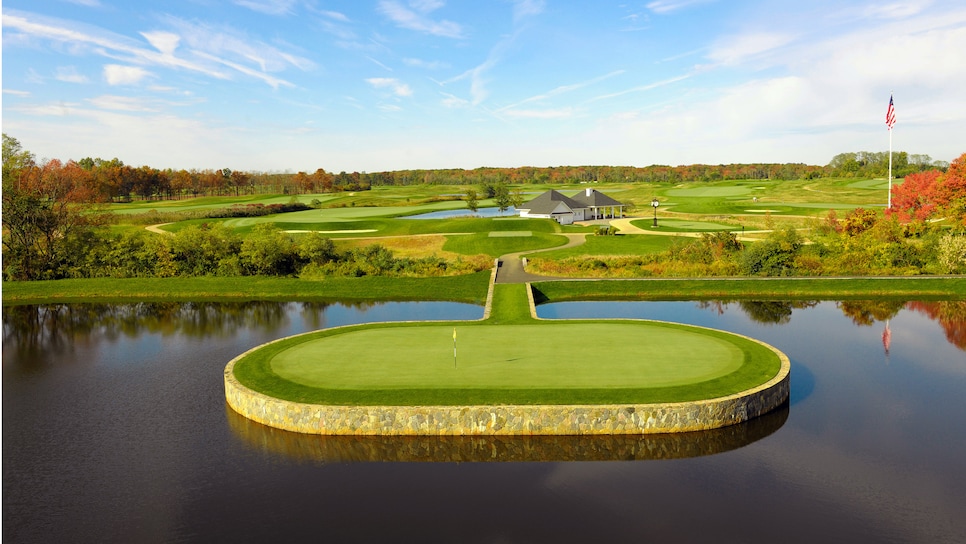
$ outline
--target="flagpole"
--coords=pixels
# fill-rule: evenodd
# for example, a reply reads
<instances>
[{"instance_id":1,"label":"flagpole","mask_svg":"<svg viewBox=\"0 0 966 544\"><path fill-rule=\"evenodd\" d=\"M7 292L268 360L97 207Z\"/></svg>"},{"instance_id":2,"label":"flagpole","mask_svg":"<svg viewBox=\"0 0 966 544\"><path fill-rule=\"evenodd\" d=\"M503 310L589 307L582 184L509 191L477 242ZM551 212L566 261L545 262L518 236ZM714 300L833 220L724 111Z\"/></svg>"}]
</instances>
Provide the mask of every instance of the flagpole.
<instances>
[{"instance_id":1,"label":"flagpole","mask_svg":"<svg viewBox=\"0 0 966 544\"><path fill-rule=\"evenodd\" d=\"M889 161L888 184L888 191L887 210L891 208L891 198L892 176L892 129L890 126L889 131Z\"/></svg>"},{"instance_id":2,"label":"flagpole","mask_svg":"<svg viewBox=\"0 0 966 544\"><path fill-rule=\"evenodd\" d=\"M890 93L890 99L886 117L886 122L889 133L889 156L888 181L887 210L891 209L891 198L892 176L892 154L893 149L892 138L893 126L895 122L895 112L893 98L894 93Z\"/></svg>"}]
</instances>

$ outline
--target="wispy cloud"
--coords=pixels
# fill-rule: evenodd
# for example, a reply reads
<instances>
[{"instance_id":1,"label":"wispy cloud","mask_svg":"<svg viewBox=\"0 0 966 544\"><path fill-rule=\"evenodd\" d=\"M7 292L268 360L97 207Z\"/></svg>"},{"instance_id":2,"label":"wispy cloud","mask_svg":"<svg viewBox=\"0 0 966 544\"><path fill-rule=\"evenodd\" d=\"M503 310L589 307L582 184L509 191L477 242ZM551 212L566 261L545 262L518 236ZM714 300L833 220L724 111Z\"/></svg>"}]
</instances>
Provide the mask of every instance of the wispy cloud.
<instances>
[{"instance_id":1,"label":"wispy cloud","mask_svg":"<svg viewBox=\"0 0 966 544\"><path fill-rule=\"evenodd\" d=\"M185 107L199 104L205 101L199 99L189 98L178 100L162 99L150 96L144 97L107 94L85 99L85 102L101 110L133 112L166 112L172 107ZM163 89L151 88L155 91L170 91L170 89Z\"/></svg>"},{"instance_id":2,"label":"wispy cloud","mask_svg":"<svg viewBox=\"0 0 966 544\"><path fill-rule=\"evenodd\" d=\"M407 66L431 70L436 70L445 69L451 67L448 63L440 61L431 61L415 58L404 58L403 63Z\"/></svg>"},{"instance_id":3,"label":"wispy cloud","mask_svg":"<svg viewBox=\"0 0 966 544\"><path fill-rule=\"evenodd\" d=\"M381 0L378 6L379 12L391 20L399 27L441 37L454 38L463 38L463 27L457 23L446 20L435 20L429 17L429 13L443 6L444 2L434 1L411 1L408 8L396 0Z\"/></svg>"},{"instance_id":4,"label":"wispy cloud","mask_svg":"<svg viewBox=\"0 0 966 544\"><path fill-rule=\"evenodd\" d=\"M138 112L157 112L158 108L150 105L140 98L135 97L112 95L103 95L98 97L87 99L87 102L100 109L119 111Z\"/></svg>"},{"instance_id":5,"label":"wispy cloud","mask_svg":"<svg viewBox=\"0 0 966 544\"><path fill-rule=\"evenodd\" d=\"M649 91L652 90L679 82L692 77L691 74L685 74L647 84L634 87L620 91L600 95L588 101L589 102L594 102L613 98L632 93Z\"/></svg>"},{"instance_id":6,"label":"wispy cloud","mask_svg":"<svg viewBox=\"0 0 966 544\"><path fill-rule=\"evenodd\" d=\"M56 80L69 83L76 83L81 84L89 82L88 77L82 74L80 74L74 66L63 66L57 68L54 77Z\"/></svg>"},{"instance_id":7,"label":"wispy cloud","mask_svg":"<svg viewBox=\"0 0 966 544\"><path fill-rule=\"evenodd\" d=\"M568 107L556 109L512 109L501 112L503 116L526 119L561 119L573 117L575 109Z\"/></svg>"},{"instance_id":8,"label":"wispy cloud","mask_svg":"<svg viewBox=\"0 0 966 544\"><path fill-rule=\"evenodd\" d=\"M166 55L157 51L142 47L140 43L129 38L108 32L96 27L8 10L4 10L3 19L3 27L8 30L4 32L6 38L12 29L31 39L49 40L69 45L77 53L88 53L139 64L155 65L198 72L220 79L227 79L227 74L187 59Z\"/></svg>"},{"instance_id":9,"label":"wispy cloud","mask_svg":"<svg viewBox=\"0 0 966 544\"><path fill-rule=\"evenodd\" d=\"M29 91L25 91L10 89L3 89L2 92L3 94L25 98L31 96L31 94Z\"/></svg>"},{"instance_id":10,"label":"wispy cloud","mask_svg":"<svg viewBox=\"0 0 966 544\"><path fill-rule=\"evenodd\" d=\"M152 32L141 32L141 35L162 54L169 57L174 57L174 53L178 46L181 39L179 35L173 33L161 31L156 31Z\"/></svg>"},{"instance_id":11,"label":"wispy cloud","mask_svg":"<svg viewBox=\"0 0 966 544\"><path fill-rule=\"evenodd\" d=\"M202 52L208 56L222 57L227 61L235 63L241 62L257 64L261 72L277 72L291 66L304 70L310 69L315 65L312 61L303 57L284 52L278 48L260 41L230 27L206 24L169 16L164 19L180 36L187 46L196 52Z\"/></svg>"},{"instance_id":12,"label":"wispy cloud","mask_svg":"<svg viewBox=\"0 0 966 544\"><path fill-rule=\"evenodd\" d=\"M797 38L790 34L770 32L757 32L735 36L727 37L712 46L707 57L716 63L731 66L741 64L750 58L786 45L793 41Z\"/></svg>"},{"instance_id":13,"label":"wispy cloud","mask_svg":"<svg viewBox=\"0 0 966 544\"><path fill-rule=\"evenodd\" d=\"M514 0L513 15L514 21L519 21L525 18L541 14L545 8L545 4L544 0Z\"/></svg>"},{"instance_id":14,"label":"wispy cloud","mask_svg":"<svg viewBox=\"0 0 966 544\"><path fill-rule=\"evenodd\" d=\"M89 7L101 7L101 4L99 0L66 0L67 2L78 5Z\"/></svg>"},{"instance_id":15,"label":"wispy cloud","mask_svg":"<svg viewBox=\"0 0 966 544\"><path fill-rule=\"evenodd\" d=\"M127 66L112 64L104 65L103 72L105 81L110 85L133 85L137 84L145 78L151 75L148 71L142 68L133 66Z\"/></svg>"},{"instance_id":16,"label":"wispy cloud","mask_svg":"<svg viewBox=\"0 0 966 544\"><path fill-rule=\"evenodd\" d=\"M284 15L292 13L297 0L233 0L235 4L252 10L258 12L270 15Z\"/></svg>"},{"instance_id":17,"label":"wispy cloud","mask_svg":"<svg viewBox=\"0 0 966 544\"><path fill-rule=\"evenodd\" d=\"M364 80L375 88L380 89L388 88L395 95L401 97L408 97L413 95L413 91L410 86L394 78L370 78L368 79Z\"/></svg>"},{"instance_id":18,"label":"wispy cloud","mask_svg":"<svg viewBox=\"0 0 966 544\"><path fill-rule=\"evenodd\" d=\"M919 0L917 1L894 2L886 4L876 3L866 6L863 10L863 15L867 17L873 17L887 19L900 19L910 17L918 14L931 4L933 0Z\"/></svg>"},{"instance_id":19,"label":"wispy cloud","mask_svg":"<svg viewBox=\"0 0 966 544\"><path fill-rule=\"evenodd\" d=\"M607 74L584 81L572 84L559 86L547 92L538 95L532 96L516 103L502 108L496 111L510 110L518 107L524 104L541 101L563 94L587 87L625 73L625 70L617 70Z\"/></svg>"},{"instance_id":20,"label":"wispy cloud","mask_svg":"<svg viewBox=\"0 0 966 544\"><path fill-rule=\"evenodd\" d=\"M235 72L261 80L275 88L292 85L286 80L268 74L292 67L309 71L315 64L305 57L282 50L225 27L216 27L172 17L162 18L173 30L141 32L141 36L150 44L150 48L140 41L117 35L89 25L39 16L17 11L5 12L3 17L5 39L11 29L31 39L50 40L68 45L76 52L102 56L131 65L152 66L192 71L218 79L230 79L232 74L223 68L231 68ZM134 77L135 71L112 68L105 75L113 82L129 82Z\"/></svg>"},{"instance_id":21,"label":"wispy cloud","mask_svg":"<svg viewBox=\"0 0 966 544\"><path fill-rule=\"evenodd\" d=\"M366 59L387 71L392 72L393 70L392 68L385 64L375 59L370 56L365 56Z\"/></svg>"},{"instance_id":22,"label":"wispy cloud","mask_svg":"<svg viewBox=\"0 0 966 544\"><path fill-rule=\"evenodd\" d=\"M715 0L657 0L647 4L646 7L653 12L659 14L665 14L694 5L707 3Z\"/></svg>"},{"instance_id":23,"label":"wispy cloud","mask_svg":"<svg viewBox=\"0 0 966 544\"><path fill-rule=\"evenodd\" d=\"M440 103L445 107L451 109L459 109L468 107L471 103L469 101L451 94L447 93L441 93L444 98Z\"/></svg>"},{"instance_id":24,"label":"wispy cloud","mask_svg":"<svg viewBox=\"0 0 966 544\"><path fill-rule=\"evenodd\" d=\"M291 82L275 77L263 71L253 69L247 66L213 55L201 52L195 52L199 56L233 69L241 73L263 81L275 89L281 86L290 87L295 87Z\"/></svg>"},{"instance_id":25,"label":"wispy cloud","mask_svg":"<svg viewBox=\"0 0 966 544\"><path fill-rule=\"evenodd\" d=\"M330 19L341 22L346 23L351 22L348 16L340 12L333 11L329 10L322 10L317 12Z\"/></svg>"}]
</instances>

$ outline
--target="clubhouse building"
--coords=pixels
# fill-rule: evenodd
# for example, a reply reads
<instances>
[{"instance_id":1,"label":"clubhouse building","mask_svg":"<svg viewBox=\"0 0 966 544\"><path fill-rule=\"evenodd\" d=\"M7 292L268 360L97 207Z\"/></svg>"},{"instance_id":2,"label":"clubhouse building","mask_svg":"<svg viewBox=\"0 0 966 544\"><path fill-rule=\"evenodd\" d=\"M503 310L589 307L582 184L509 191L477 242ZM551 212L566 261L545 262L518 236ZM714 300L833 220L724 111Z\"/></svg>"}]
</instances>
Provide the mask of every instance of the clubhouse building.
<instances>
[{"instance_id":1,"label":"clubhouse building","mask_svg":"<svg viewBox=\"0 0 966 544\"><path fill-rule=\"evenodd\" d=\"M563 225L571 224L578 221L586 221L600 219L619 218L623 216L623 204L608 196L594 189L588 188L570 198L554 190L550 190L517 207L521 217L553 219Z\"/></svg>"}]
</instances>

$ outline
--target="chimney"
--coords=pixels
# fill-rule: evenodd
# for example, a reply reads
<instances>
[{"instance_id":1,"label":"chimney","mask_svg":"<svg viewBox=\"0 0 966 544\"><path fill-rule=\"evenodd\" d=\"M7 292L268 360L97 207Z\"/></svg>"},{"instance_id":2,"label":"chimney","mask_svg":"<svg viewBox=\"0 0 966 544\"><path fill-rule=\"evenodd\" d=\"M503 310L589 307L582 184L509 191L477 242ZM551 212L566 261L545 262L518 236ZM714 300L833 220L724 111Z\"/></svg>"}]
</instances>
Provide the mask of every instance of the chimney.
<instances>
[{"instance_id":1,"label":"chimney","mask_svg":"<svg viewBox=\"0 0 966 544\"><path fill-rule=\"evenodd\" d=\"M590 188L585 188L585 196L587 197L591 197L592 195L592 191L594 191Z\"/></svg>"}]
</instances>

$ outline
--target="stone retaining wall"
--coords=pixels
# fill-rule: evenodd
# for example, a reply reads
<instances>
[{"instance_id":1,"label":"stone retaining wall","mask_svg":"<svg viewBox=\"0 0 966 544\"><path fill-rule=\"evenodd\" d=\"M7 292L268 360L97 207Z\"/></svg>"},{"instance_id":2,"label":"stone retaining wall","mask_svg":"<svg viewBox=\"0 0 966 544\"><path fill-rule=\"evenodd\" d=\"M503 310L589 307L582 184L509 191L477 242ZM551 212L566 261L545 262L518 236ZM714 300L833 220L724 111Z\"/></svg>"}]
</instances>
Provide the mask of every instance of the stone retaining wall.
<instances>
[{"instance_id":1,"label":"stone retaining wall","mask_svg":"<svg viewBox=\"0 0 966 544\"><path fill-rule=\"evenodd\" d=\"M248 389L234 378L233 367L243 354L227 364L224 374L227 403L233 410L255 421L273 427L301 433L347 435L575 435L667 433L711 429L739 423L766 413L782 405L789 397L789 361L784 354L772 348L781 358L781 369L773 379L760 386L738 394L714 399L677 403L633 405L497 405L475 406L341 406L306 404L282 400Z\"/></svg>"}]
</instances>

